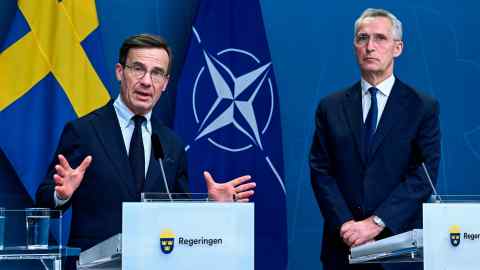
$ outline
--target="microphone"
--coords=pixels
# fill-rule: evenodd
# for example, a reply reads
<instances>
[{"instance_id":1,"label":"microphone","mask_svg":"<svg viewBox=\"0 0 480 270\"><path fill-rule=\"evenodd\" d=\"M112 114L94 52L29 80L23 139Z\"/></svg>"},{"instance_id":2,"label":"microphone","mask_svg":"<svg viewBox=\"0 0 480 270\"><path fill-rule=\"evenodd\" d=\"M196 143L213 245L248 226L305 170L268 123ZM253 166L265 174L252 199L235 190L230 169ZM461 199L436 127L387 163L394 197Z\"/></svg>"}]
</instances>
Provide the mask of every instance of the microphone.
<instances>
[{"instance_id":1,"label":"microphone","mask_svg":"<svg viewBox=\"0 0 480 270\"><path fill-rule=\"evenodd\" d=\"M419 146L415 143L412 143L412 147L414 151L418 153L418 155L414 155L414 160L415 164L420 164L422 168L423 172L423 173L426 177L429 184L433 191L431 196L429 202L440 203L442 202L442 199L436 189L431 178L428 170L425 163L426 158ZM417 170L419 169L418 167Z\"/></svg>"},{"instance_id":2,"label":"microphone","mask_svg":"<svg viewBox=\"0 0 480 270\"><path fill-rule=\"evenodd\" d=\"M442 202L442 200L435 187L432 181L425 164L423 161L421 164L424 172L433 191L432 199L433 197L436 198L432 200L435 202L440 203Z\"/></svg>"},{"instance_id":3,"label":"microphone","mask_svg":"<svg viewBox=\"0 0 480 270\"><path fill-rule=\"evenodd\" d=\"M169 200L173 202L172 196L169 190L168 184L167 184L165 172L163 166L164 153L163 148L160 142L159 136L155 133L153 133L151 137L152 143L152 148L155 159L158 160L160 167L164 184Z\"/></svg>"}]
</instances>

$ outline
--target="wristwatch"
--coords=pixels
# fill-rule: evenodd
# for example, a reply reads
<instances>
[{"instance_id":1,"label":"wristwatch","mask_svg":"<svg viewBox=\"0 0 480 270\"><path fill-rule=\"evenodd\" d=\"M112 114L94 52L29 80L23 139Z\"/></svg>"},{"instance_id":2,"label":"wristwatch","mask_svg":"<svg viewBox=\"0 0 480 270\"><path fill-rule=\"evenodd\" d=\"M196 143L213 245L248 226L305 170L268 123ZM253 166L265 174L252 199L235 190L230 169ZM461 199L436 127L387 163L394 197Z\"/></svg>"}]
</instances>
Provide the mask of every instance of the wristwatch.
<instances>
[{"instance_id":1,"label":"wristwatch","mask_svg":"<svg viewBox=\"0 0 480 270\"><path fill-rule=\"evenodd\" d=\"M382 219L379 217L375 215L373 215L372 218L373 222L377 225L382 228L386 227L386 226Z\"/></svg>"}]
</instances>

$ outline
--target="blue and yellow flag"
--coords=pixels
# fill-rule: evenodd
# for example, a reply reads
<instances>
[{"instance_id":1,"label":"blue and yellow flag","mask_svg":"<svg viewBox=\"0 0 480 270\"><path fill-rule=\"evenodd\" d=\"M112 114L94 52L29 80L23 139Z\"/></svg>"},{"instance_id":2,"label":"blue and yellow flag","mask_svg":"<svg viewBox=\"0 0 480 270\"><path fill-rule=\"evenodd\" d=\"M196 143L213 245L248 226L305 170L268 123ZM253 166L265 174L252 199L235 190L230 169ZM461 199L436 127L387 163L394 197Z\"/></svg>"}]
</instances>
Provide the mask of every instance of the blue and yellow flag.
<instances>
[{"instance_id":1,"label":"blue and yellow flag","mask_svg":"<svg viewBox=\"0 0 480 270\"><path fill-rule=\"evenodd\" d=\"M205 192L202 170L209 170L217 180L225 180L249 173L257 184L254 197L255 207L255 269L287 269L287 259L286 193L284 183L282 142L278 93L271 59L260 8L258 0L202 0L200 4L196 20L192 29L192 35L186 59L178 85L176 108L175 129L187 145L187 151L189 158L189 172L192 192Z\"/></svg>"},{"instance_id":2,"label":"blue and yellow flag","mask_svg":"<svg viewBox=\"0 0 480 270\"><path fill-rule=\"evenodd\" d=\"M8 35L0 47L0 123L2 131L0 135L0 146L13 167L29 195L34 199L37 187L45 175L49 163L52 158L64 125L68 121L84 115L106 103L111 98L102 80L104 76L103 50L98 33L99 24L94 0L43 0L39 1L19 0L16 14Z\"/></svg>"}]
</instances>

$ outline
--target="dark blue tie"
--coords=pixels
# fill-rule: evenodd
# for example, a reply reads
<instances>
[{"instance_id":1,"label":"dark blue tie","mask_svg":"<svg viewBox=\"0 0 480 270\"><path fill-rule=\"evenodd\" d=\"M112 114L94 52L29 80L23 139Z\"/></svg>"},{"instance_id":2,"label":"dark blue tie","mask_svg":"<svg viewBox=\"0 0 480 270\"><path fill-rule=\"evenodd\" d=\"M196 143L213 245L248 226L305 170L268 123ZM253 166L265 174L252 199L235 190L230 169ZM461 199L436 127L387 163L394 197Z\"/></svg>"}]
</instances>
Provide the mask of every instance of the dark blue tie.
<instances>
[{"instance_id":1,"label":"dark blue tie","mask_svg":"<svg viewBox=\"0 0 480 270\"><path fill-rule=\"evenodd\" d=\"M129 155L129 159L133 177L134 177L134 182L138 193L142 192L145 180L145 155L143 142L142 135L142 131L141 127L143 122L146 120L144 116L136 115L131 119L134 121L135 125L132 137L130 142Z\"/></svg>"},{"instance_id":2,"label":"dark blue tie","mask_svg":"<svg viewBox=\"0 0 480 270\"><path fill-rule=\"evenodd\" d=\"M367 90L370 92L371 98L371 105L365 121L365 148L364 146L365 153L365 157L368 159L376 128L378 116L378 108L377 99L376 95L379 90L374 87L372 87Z\"/></svg>"}]
</instances>

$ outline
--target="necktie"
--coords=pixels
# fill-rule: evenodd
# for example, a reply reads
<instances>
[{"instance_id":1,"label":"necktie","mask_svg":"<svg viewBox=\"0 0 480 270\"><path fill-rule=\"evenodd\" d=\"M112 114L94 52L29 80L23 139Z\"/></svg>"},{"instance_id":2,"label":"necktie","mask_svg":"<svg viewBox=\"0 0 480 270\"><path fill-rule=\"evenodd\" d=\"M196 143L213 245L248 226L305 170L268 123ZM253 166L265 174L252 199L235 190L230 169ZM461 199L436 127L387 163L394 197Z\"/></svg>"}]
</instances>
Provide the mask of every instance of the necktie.
<instances>
[{"instance_id":1,"label":"necktie","mask_svg":"<svg viewBox=\"0 0 480 270\"><path fill-rule=\"evenodd\" d=\"M379 90L374 87L372 87L367 90L370 92L371 98L371 105L365 121L365 156L368 158L371 146L376 129L377 122L378 116L378 108L377 99L376 95Z\"/></svg>"},{"instance_id":2,"label":"necktie","mask_svg":"<svg viewBox=\"0 0 480 270\"><path fill-rule=\"evenodd\" d=\"M144 116L136 115L131 119L134 121L135 125L132 137L130 142L129 157L130 164L135 185L138 193L142 192L145 180L145 156L142 135L141 124L146 120Z\"/></svg>"}]
</instances>

